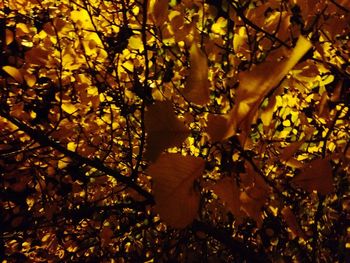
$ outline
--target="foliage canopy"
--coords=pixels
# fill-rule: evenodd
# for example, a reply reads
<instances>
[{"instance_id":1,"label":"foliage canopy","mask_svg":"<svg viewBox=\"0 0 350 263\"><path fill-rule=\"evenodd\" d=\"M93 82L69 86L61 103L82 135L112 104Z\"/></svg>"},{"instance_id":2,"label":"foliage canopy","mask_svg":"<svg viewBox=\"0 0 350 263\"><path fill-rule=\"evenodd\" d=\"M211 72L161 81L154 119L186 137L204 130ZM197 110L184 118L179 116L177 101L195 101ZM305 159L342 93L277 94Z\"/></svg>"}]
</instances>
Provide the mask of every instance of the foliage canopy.
<instances>
[{"instance_id":1,"label":"foliage canopy","mask_svg":"<svg viewBox=\"0 0 350 263\"><path fill-rule=\"evenodd\" d=\"M0 171L1 233L0 258L6 262L315 262L344 262L350 260L350 194L349 190L350 144L350 66L349 62L350 2L346 0L234 0L170 0L2 0L0 4L0 83Z\"/></svg>"}]
</instances>

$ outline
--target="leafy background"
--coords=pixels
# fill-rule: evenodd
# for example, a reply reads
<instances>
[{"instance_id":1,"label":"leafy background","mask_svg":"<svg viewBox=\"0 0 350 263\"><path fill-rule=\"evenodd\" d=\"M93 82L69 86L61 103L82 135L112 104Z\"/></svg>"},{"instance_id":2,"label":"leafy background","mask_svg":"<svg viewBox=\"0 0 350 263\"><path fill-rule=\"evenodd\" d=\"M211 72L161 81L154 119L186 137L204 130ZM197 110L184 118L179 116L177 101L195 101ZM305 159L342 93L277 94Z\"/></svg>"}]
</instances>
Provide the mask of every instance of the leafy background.
<instances>
[{"instance_id":1,"label":"leafy background","mask_svg":"<svg viewBox=\"0 0 350 263\"><path fill-rule=\"evenodd\" d=\"M347 262L350 256L349 213L350 208L349 181L350 140L349 111L349 48L350 2L346 0L294 1L213 0L192 1L56 0L2 0L0 4L1 81L0 102L0 173L1 231L0 258L5 262L334 262Z\"/></svg>"}]
</instances>

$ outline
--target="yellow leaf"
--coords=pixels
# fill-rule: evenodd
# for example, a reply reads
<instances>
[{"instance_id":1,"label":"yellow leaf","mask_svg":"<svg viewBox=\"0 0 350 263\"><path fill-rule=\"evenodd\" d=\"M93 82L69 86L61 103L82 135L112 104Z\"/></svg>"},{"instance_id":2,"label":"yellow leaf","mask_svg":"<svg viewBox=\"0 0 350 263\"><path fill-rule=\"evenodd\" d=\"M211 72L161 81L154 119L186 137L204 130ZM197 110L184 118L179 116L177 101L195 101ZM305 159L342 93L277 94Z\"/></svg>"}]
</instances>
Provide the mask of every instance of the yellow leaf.
<instances>
[{"instance_id":1,"label":"yellow leaf","mask_svg":"<svg viewBox=\"0 0 350 263\"><path fill-rule=\"evenodd\" d=\"M23 77L19 69L16 68L11 66L4 66L2 67L3 71L4 71L19 83L22 84L23 82Z\"/></svg>"},{"instance_id":2,"label":"yellow leaf","mask_svg":"<svg viewBox=\"0 0 350 263\"><path fill-rule=\"evenodd\" d=\"M332 174L332 168L330 164L328 159L317 159L312 161L303 168L301 173L292 179L292 183L297 186L300 187L310 193L315 190L320 193L324 195L328 194L334 191L333 181Z\"/></svg>"},{"instance_id":3,"label":"yellow leaf","mask_svg":"<svg viewBox=\"0 0 350 263\"><path fill-rule=\"evenodd\" d=\"M147 145L145 154L145 158L151 161L153 161L158 157L161 152L167 148L176 146L180 146L189 134L189 130L176 116L173 109L171 102L167 101L159 101L149 107L145 114L145 124L147 135L147 140L146 138Z\"/></svg>"},{"instance_id":4,"label":"yellow leaf","mask_svg":"<svg viewBox=\"0 0 350 263\"><path fill-rule=\"evenodd\" d=\"M62 105L62 109L69 114L72 114L77 111L77 110L76 106L68 102L63 102Z\"/></svg>"},{"instance_id":5,"label":"yellow leaf","mask_svg":"<svg viewBox=\"0 0 350 263\"><path fill-rule=\"evenodd\" d=\"M140 35L133 35L135 36L131 36L129 39L128 47L132 49L135 49L140 51L141 53L144 49L144 48L142 40Z\"/></svg>"},{"instance_id":6,"label":"yellow leaf","mask_svg":"<svg viewBox=\"0 0 350 263\"><path fill-rule=\"evenodd\" d=\"M197 214L199 206L200 193L194 187L194 181L201 176L204 170L205 162L203 159L191 156L183 156L179 154L164 154L159 157L159 159L147 169L146 173L150 175L153 179L153 189L155 201L155 210L160 216L162 220L170 226L177 228L183 228L189 225L195 218Z\"/></svg>"},{"instance_id":7,"label":"yellow leaf","mask_svg":"<svg viewBox=\"0 0 350 263\"><path fill-rule=\"evenodd\" d=\"M74 142L69 142L67 145L67 149L71 151L75 151L77 147L77 144Z\"/></svg>"},{"instance_id":8,"label":"yellow leaf","mask_svg":"<svg viewBox=\"0 0 350 263\"><path fill-rule=\"evenodd\" d=\"M221 17L219 17L217 21L212 25L211 30L212 32L217 34L224 35L226 34L226 30L225 30L227 26L227 20L225 18Z\"/></svg>"},{"instance_id":9,"label":"yellow leaf","mask_svg":"<svg viewBox=\"0 0 350 263\"><path fill-rule=\"evenodd\" d=\"M199 49L196 43L193 43L190 50L190 66L189 75L187 79L185 88L184 93L185 98L196 104L203 105L209 102L210 97L209 96L208 66L207 59L205 54Z\"/></svg>"}]
</instances>

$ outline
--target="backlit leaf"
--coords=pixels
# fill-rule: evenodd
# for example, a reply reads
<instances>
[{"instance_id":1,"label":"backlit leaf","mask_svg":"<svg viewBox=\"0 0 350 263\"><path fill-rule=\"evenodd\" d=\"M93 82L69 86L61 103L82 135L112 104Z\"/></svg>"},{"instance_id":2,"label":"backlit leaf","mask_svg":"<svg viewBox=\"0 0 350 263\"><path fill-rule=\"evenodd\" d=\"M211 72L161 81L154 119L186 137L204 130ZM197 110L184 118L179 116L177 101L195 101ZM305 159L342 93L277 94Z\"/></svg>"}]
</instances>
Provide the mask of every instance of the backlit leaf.
<instances>
[{"instance_id":1,"label":"backlit leaf","mask_svg":"<svg viewBox=\"0 0 350 263\"><path fill-rule=\"evenodd\" d=\"M62 102L62 109L69 114L73 114L77 109L76 106L68 102L64 102L63 104Z\"/></svg>"},{"instance_id":2,"label":"backlit leaf","mask_svg":"<svg viewBox=\"0 0 350 263\"><path fill-rule=\"evenodd\" d=\"M23 77L21 73L17 68L10 66L3 66L2 69L9 75L19 83L23 84Z\"/></svg>"},{"instance_id":3,"label":"backlit leaf","mask_svg":"<svg viewBox=\"0 0 350 263\"><path fill-rule=\"evenodd\" d=\"M162 151L170 147L180 146L189 134L189 130L176 116L173 109L171 102L167 101L159 101L150 106L147 110L145 114L145 124L147 135L147 146L145 154L145 158L151 161L154 161Z\"/></svg>"},{"instance_id":4,"label":"backlit leaf","mask_svg":"<svg viewBox=\"0 0 350 263\"><path fill-rule=\"evenodd\" d=\"M239 127L248 133L250 126L254 121L255 114L259 105L267 94L278 85L278 84L312 46L310 42L305 38L301 36L297 42L296 46L288 57L280 62L276 61L278 58L272 60L268 60L256 66L250 71L246 71L239 74L240 85L237 91L236 100L237 102L234 107L235 114L237 117L233 119L234 121L233 126L237 128ZM245 103L244 110L242 110L241 103ZM247 112L247 106L249 110Z\"/></svg>"},{"instance_id":5,"label":"backlit leaf","mask_svg":"<svg viewBox=\"0 0 350 263\"><path fill-rule=\"evenodd\" d=\"M160 216L162 220L170 226L177 228L183 228L189 225L195 218L198 213L200 193L194 188L194 181L202 175L204 168L205 162L203 159L191 156L183 156L179 154L163 154L158 159L158 160L147 169L146 173L153 178L153 189L155 201L155 210Z\"/></svg>"},{"instance_id":6,"label":"backlit leaf","mask_svg":"<svg viewBox=\"0 0 350 263\"><path fill-rule=\"evenodd\" d=\"M166 20L168 16L168 0L156 0L154 1L150 1L150 7L151 17L153 18L153 22L158 26L162 26Z\"/></svg>"}]
</instances>

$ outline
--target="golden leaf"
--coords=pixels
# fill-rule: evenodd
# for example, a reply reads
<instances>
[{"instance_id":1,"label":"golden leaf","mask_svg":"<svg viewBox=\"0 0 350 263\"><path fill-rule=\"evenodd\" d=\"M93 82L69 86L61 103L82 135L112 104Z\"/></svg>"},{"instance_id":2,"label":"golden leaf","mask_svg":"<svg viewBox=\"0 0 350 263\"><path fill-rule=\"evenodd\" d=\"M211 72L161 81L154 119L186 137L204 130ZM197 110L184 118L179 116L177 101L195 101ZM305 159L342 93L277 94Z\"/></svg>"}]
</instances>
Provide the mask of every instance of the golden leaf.
<instances>
[{"instance_id":1,"label":"golden leaf","mask_svg":"<svg viewBox=\"0 0 350 263\"><path fill-rule=\"evenodd\" d=\"M254 67L251 71L241 72L239 76L240 85L237 91L236 98L236 103L234 107L236 118L233 118L234 123L232 124L235 129L240 128L245 132L248 133L251 125L254 121L257 109L262 101L269 92L278 85L278 84L285 76L291 70L307 51L311 48L312 44L305 38L301 36L298 40L295 47L287 58L279 62L278 61L279 57L264 61L264 62ZM242 103L244 103L244 106L242 110Z\"/></svg>"},{"instance_id":2,"label":"golden leaf","mask_svg":"<svg viewBox=\"0 0 350 263\"><path fill-rule=\"evenodd\" d=\"M153 178L153 189L155 201L155 211L160 214L161 219L169 225L175 228L183 228L189 225L195 218L198 213L200 193L194 187L194 181L201 176L204 170L205 162L203 159L191 156L183 156L179 154L163 154L158 159L158 160L147 169L146 173Z\"/></svg>"},{"instance_id":3,"label":"golden leaf","mask_svg":"<svg viewBox=\"0 0 350 263\"><path fill-rule=\"evenodd\" d=\"M77 111L77 107L74 105L68 102L63 102L62 105L62 109L69 114L72 114Z\"/></svg>"},{"instance_id":4,"label":"golden leaf","mask_svg":"<svg viewBox=\"0 0 350 263\"><path fill-rule=\"evenodd\" d=\"M3 66L2 69L15 80L19 83L22 84L23 82L23 77L19 69L16 68L11 66Z\"/></svg>"},{"instance_id":5,"label":"golden leaf","mask_svg":"<svg viewBox=\"0 0 350 263\"><path fill-rule=\"evenodd\" d=\"M176 116L173 109L171 102L167 101L159 101L149 107L148 108L145 114L145 124L147 135L147 140L146 138L147 145L145 154L145 158L151 161L155 160L164 149L171 147L180 146L189 134L189 130Z\"/></svg>"}]
</instances>

